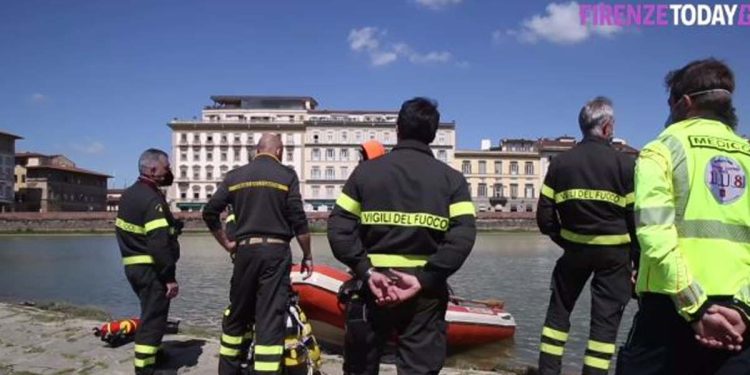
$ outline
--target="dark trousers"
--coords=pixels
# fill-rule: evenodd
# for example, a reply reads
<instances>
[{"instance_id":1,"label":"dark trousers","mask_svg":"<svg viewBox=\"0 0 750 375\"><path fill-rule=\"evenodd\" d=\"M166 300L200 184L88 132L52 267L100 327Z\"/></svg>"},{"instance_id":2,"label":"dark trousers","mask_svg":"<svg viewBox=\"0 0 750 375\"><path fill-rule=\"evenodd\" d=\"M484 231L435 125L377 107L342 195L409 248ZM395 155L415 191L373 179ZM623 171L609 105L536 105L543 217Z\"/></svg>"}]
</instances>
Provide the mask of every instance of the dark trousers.
<instances>
[{"instance_id":1,"label":"dark trousers","mask_svg":"<svg viewBox=\"0 0 750 375\"><path fill-rule=\"evenodd\" d=\"M583 246L569 246L558 260L553 272L551 288L552 292L541 339L539 363L539 374L560 374L562 357L570 328L570 315L582 290L592 273L591 291L592 301L589 339L584 359L583 374L607 374L611 358L614 353L617 332L624 309L631 296L630 268L629 250L628 246L598 247Z\"/></svg>"},{"instance_id":2,"label":"dark trousers","mask_svg":"<svg viewBox=\"0 0 750 375\"><path fill-rule=\"evenodd\" d=\"M255 326L254 369L256 373L278 373L281 369L285 331L285 319L289 301L291 261L291 253L288 244L265 244L243 245L236 252L230 290L230 308L224 313L219 362L219 375L240 374L244 347L248 339L247 335L249 327Z\"/></svg>"},{"instance_id":3,"label":"dark trousers","mask_svg":"<svg viewBox=\"0 0 750 375\"><path fill-rule=\"evenodd\" d=\"M444 363L447 348L446 339L446 324L445 319L448 297L447 286L438 291L421 292L413 298L394 307L389 308L377 306L368 290L362 292L362 296L349 302L347 306L347 314L343 370L345 374L378 374L381 355L387 340L396 336L398 345L396 364L399 375L424 374L438 374Z\"/></svg>"},{"instance_id":4,"label":"dark trousers","mask_svg":"<svg viewBox=\"0 0 750 375\"><path fill-rule=\"evenodd\" d=\"M669 375L673 374L688 375L729 375L750 374L750 350L748 344L740 353L706 348L700 345L694 338L695 333L688 323L678 314L672 301L668 296L650 293L642 295L639 312L635 316L627 343L619 350L616 375Z\"/></svg>"},{"instance_id":5,"label":"dark trousers","mask_svg":"<svg viewBox=\"0 0 750 375\"><path fill-rule=\"evenodd\" d=\"M125 274L132 288L140 300L141 312L141 325L135 333L135 357L134 361L135 373L141 375L153 375L156 358L166 327L170 302L166 295L166 285L158 279L156 271L152 265L138 265L125 266Z\"/></svg>"}]
</instances>

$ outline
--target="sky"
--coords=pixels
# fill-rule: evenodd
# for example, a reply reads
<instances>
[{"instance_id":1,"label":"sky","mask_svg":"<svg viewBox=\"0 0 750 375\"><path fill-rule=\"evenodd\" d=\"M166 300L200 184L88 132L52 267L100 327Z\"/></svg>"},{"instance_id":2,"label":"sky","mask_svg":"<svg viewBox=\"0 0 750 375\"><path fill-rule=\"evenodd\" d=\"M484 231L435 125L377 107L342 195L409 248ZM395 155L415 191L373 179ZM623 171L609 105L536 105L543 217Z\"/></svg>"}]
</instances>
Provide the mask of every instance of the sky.
<instances>
[{"instance_id":1,"label":"sky","mask_svg":"<svg viewBox=\"0 0 750 375\"><path fill-rule=\"evenodd\" d=\"M735 97L742 134L750 134L743 120L750 115L750 27L594 27L579 24L577 3L569 1L413 0L348 1L344 0L309 1L143 0L95 1L14 0L0 3L0 130L24 136L17 144L17 150L67 155L81 167L114 175L109 185L119 188L136 179L138 153L151 146L170 150L169 119L198 117L212 94L299 95L316 97L321 109L372 109L397 110L404 99L424 95L438 100L443 120L456 122L459 149L477 149L481 139L530 138L578 135L577 114L584 102L600 94L615 101L617 135L639 148L658 134L668 114L663 80L666 73L695 59L713 56L725 60L735 71L737 82Z\"/></svg>"}]
</instances>

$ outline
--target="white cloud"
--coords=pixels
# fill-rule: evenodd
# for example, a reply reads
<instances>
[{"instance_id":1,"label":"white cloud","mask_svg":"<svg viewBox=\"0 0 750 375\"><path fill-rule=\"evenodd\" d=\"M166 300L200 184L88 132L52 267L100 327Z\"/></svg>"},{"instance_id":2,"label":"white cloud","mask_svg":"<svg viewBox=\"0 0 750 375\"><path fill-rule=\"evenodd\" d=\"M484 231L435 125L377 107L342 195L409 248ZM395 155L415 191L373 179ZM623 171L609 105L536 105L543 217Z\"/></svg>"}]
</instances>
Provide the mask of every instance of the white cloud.
<instances>
[{"instance_id":1,"label":"white cloud","mask_svg":"<svg viewBox=\"0 0 750 375\"><path fill-rule=\"evenodd\" d=\"M30 100L35 103L41 103L45 102L48 99L46 95L39 93L35 93L31 95Z\"/></svg>"},{"instance_id":2,"label":"white cloud","mask_svg":"<svg viewBox=\"0 0 750 375\"><path fill-rule=\"evenodd\" d=\"M85 154L96 155L104 152L105 148L104 144L98 141L93 140L89 139L82 143L77 143L70 145L74 150Z\"/></svg>"},{"instance_id":3,"label":"white cloud","mask_svg":"<svg viewBox=\"0 0 750 375\"><path fill-rule=\"evenodd\" d=\"M392 63L402 58L414 64L425 64L446 63L451 62L454 58L451 52L443 51L431 51L423 53L417 51L404 42L399 42L391 44L387 47L382 47L384 43L382 41L386 35L386 31L382 31L375 27L363 27L359 29L352 29L349 34L348 39L350 49L355 52L360 53L365 53L369 56L372 66L384 66Z\"/></svg>"},{"instance_id":4,"label":"white cloud","mask_svg":"<svg viewBox=\"0 0 750 375\"><path fill-rule=\"evenodd\" d=\"M415 0L418 4L431 9L440 9L444 8L448 6L460 4L464 0Z\"/></svg>"},{"instance_id":5,"label":"white cloud","mask_svg":"<svg viewBox=\"0 0 750 375\"><path fill-rule=\"evenodd\" d=\"M500 43L506 35L514 37L519 41L525 43L535 43L539 41L545 41L557 44L574 44L582 42L594 36L610 37L622 30L622 28L614 25L598 26L580 24L579 3L573 1L566 3L548 3L545 15L536 15L522 21L520 29L514 30L508 30L504 32L498 30L493 33L493 40Z\"/></svg>"}]
</instances>

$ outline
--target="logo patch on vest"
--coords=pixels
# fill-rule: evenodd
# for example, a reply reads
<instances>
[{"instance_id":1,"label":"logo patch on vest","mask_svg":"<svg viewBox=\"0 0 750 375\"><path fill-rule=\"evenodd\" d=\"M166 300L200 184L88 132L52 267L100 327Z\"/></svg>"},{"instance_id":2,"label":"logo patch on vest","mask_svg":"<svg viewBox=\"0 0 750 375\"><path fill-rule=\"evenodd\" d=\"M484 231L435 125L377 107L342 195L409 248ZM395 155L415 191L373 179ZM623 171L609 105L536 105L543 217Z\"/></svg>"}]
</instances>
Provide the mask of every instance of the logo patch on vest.
<instances>
[{"instance_id":1,"label":"logo patch on vest","mask_svg":"<svg viewBox=\"0 0 750 375\"><path fill-rule=\"evenodd\" d=\"M707 185L715 199L722 204L729 204L740 198L746 190L746 174L743 168L737 161L732 158L724 156L715 156L708 163L705 176Z\"/></svg>"}]
</instances>

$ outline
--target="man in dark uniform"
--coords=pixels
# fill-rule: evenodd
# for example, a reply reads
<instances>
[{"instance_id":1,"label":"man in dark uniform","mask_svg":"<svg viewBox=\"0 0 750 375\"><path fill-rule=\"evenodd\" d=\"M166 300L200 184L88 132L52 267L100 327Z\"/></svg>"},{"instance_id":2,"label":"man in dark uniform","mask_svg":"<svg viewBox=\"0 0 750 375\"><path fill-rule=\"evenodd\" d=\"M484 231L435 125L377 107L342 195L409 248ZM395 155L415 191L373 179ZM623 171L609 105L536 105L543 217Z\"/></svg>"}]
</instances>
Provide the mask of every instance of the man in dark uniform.
<instances>
[{"instance_id":1,"label":"man in dark uniform","mask_svg":"<svg viewBox=\"0 0 750 375\"><path fill-rule=\"evenodd\" d=\"M395 331L398 337L397 367L400 374L437 374L443 366L446 353L446 330L445 315L448 301L447 278L461 267L471 250L476 236L475 213L465 178L458 172L434 158L429 145L434 139L439 123L439 114L435 103L425 98L415 98L402 104L397 121L398 143L390 153L358 165L346 183L328 221L328 238L335 257L348 266L367 287L347 305L347 316L343 371L347 374L377 374L383 346Z\"/></svg>"},{"instance_id":2,"label":"man in dark uniform","mask_svg":"<svg viewBox=\"0 0 750 375\"><path fill-rule=\"evenodd\" d=\"M229 172L203 211L204 220L218 242L230 253L235 253L234 266L230 291L230 307L224 314L220 353L219 374L240 374L242 344L249 326L255 325L254 367L255 373L276 373L280 371L285 333L285 319L289 301L291 261L289 242L292 237L296 237L303 253L302 271L309 277L313 269L308 226L306 216L303 210L298 178L294 170L281 164L283 146L278 135L264 134L258 143L256 156L249 164ZM228 204L232 205L236 224L235 241L230 241L221 226L220 214Z\"/></svg>"},{"instance_id":3,"label":"man in dark uniform","mask_svg":"<svg viewBox=\"0 0 750 375\"><path fill-rule=\"evenodd\" d=\"M158 350L166 328L170 299L176 297L179 289L175 277L176 262L179 258L179 245L177 238L182 228L182 222L175 220L160 188L171 185L173 181L168 155L161 150L148 149L139 157L139 180L123 193L116 221L116 235L123 259L126 277L140 300L141 310L141 326L137 331L135 337L135 358L134 362L136 374L152 374Z\"/></svg>"},{"instance_id":4,"label":"man in dark uniform","mask_svg":"<svg viewBox=\"0 0 750 375\"><path fill-rule=\"evenodd\" d=\"M633 158L612 148L610 142L614 133L614 114L611 100L599 96L586 104L580 111L579 124L584 137L579 145L553 159L543 185L537 211L537 220L540 230L563 248L564 254L558 260L552 275L552 292L541 339L539 369L541 374L560 374L561 361L570 326L569 318L577 299L590 276L594 274L591 285L592 305L589 341L584 359L583 374L607 374L611 357L615 351L615 340L623 311L632 293L631 272L631 260L637 260L638 250L633 220L633 186L634 163Z\"/></svg>"}]
</instances>

